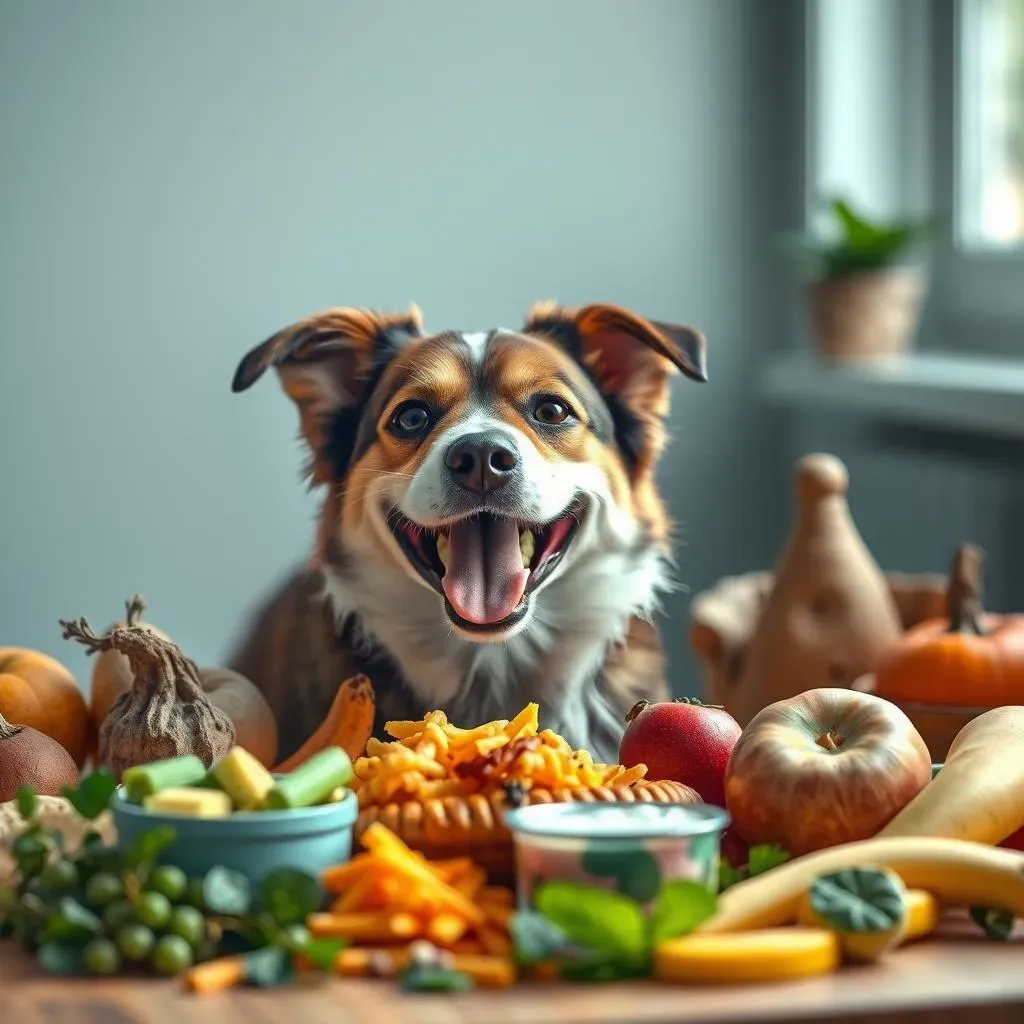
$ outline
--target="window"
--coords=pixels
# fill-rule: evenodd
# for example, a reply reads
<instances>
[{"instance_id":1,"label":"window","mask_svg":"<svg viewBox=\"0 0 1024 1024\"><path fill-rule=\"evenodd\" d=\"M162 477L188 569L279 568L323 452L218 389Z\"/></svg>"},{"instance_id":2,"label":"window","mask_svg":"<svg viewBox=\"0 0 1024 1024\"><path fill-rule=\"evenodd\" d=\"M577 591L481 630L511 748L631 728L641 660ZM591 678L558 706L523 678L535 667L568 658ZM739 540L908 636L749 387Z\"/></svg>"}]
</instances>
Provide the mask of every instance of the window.
<instances>
[{"instance_id":1,"label":"window","mask_svg":"<svg viewBox=\"0 0 1024 1024\"><path fill-rule=\"evenodd\" d=\"M967 250L1016 248L1024 245L1024 0L962 0L959 16L959 49L955 87L959 98L958 138L959 158L956 212L958 242Z\"/></svg>"}]
</instances>

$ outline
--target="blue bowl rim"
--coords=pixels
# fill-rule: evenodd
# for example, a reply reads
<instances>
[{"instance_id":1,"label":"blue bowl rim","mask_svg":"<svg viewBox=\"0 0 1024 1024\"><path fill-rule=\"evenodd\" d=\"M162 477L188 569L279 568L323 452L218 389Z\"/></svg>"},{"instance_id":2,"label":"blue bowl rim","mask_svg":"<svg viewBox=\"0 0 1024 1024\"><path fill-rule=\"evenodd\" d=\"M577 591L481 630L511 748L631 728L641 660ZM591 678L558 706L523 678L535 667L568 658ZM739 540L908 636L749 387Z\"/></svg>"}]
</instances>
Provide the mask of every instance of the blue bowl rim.
<instances>
[{"instance_id":1,"label":"blue bowl rim","mask_svg":"<svg viewBox=\"0 0 1024 1024\"><path fill-rule=\"evenodd\" d=\"M212 836L227 838L234 832L240 837L287 838L308 832L327 832L353 827L358 815L358 800L355 793L349 790L343 799L337 802L296 809L265 811L237 811L227 817L205 818L162 812L153 812L126 799L123 786L118 786L110 804L115 820L121 818L152 827L168 825L191 837Z\"/></svg>"}]
</instances>

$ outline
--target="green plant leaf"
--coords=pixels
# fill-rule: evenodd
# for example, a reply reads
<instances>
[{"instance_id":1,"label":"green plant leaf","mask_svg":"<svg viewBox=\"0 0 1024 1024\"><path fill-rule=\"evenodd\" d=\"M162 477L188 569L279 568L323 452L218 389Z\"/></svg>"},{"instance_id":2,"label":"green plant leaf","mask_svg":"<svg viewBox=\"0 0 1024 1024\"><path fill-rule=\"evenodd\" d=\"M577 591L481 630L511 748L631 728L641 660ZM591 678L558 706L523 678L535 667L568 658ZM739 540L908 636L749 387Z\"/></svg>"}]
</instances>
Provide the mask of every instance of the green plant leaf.
<instances>
[{"instance_id":1,"label":"green plant leaf","mask_svg":"<svg viewBox=\"0 0 1024 1024\"><path fill-rule=\"evenodd\" d=\"M685 880L676 880L665 883L658 894L651 918L651 943L687 934L714 914L717 908L717 899L704 884Z\"/></svg>"},{"instance_id":2,"label":"green plant leaf","mask_svg":"<svg viewBox=\"0 0 1024 1024\"><path fill-rule=\"evenodd\" d=\"M23 784L18 787L16 795L18 809L22 818L27 821L31 819L35 811L37 803L36 793L33 787L28 784Z\"/></svg>"},{"instance_id":3,"label":"green plant leaf","mask_svg":"<svg viewBox=\"0 0 1024 1024\"><path fill-rule=\"evenodd\" d=\"M987 939L997 941L1008 941L1012 935L1015 924L1015 917L1007 911L997 908L971 907L969 912L972 920L983 932Z\"/></svg>"},{"instance_id":4,"label":"green plant leaf","mask_svg":"<svg viewBox=\"0 0 1024 1024\"><path fill-rule=\"evenodd\" d=\"M566 948L571 941L564 931L541 914L534 911L518 911L511 916L509 928L518 963L525 966L547 960Z\"/></svg>"},{"instance_id":5,"label":"green plant leaf","mask_svg":"<svg viewBox=\"0 0 1024 1024\"><path fill-rule=\"evenodd\" d=\"M82 778L77 787L63 786L61 792L82 818L89 820L95 820L106 810L117 787L114 777L104 769L98 769Z\"/></svg>"},{"instance_id":6,"label":"green plant leaf","mask_svg":"<svg viewBox=\"0 0 1024 1024\"><path fill-rule=\"evenodd\" d=\"M103 932L102 920L72 897L62 897L57 903L55 912L48 918L43 935L44 942L65 945L84 943Z\"/></svg>"},{"instance_id":7,"label":"green plant leaf","mask_svg":"<svg viewBox=\"0 0 1024 1024\"><path fill-rule=\"evenodd\" d=\"M137 837L124 854L123 858L124 866L133 870L153 863L160 854L174 843L177 837L176 830L170 826L160 826L148 830Z\"/></svg>"},{"instance_id":8,"label":"green plant leaf","mask_svg":"<svg viewBox=\"0 0 1024 1024\"><path fill-rule=\"evenodd\" d=\"M280 926L304 921L308 916L319 908L323 897L323 891L320 884L316 878L299 870L284 868L272 872L265 877L262 883L262 901L265 909Z\"/></svg>"},{"instance_id":9,"label":"green plant leaf","mask_svg":"<svg viewBox=\"0 0 1024 1024\"><path fill-rule=\"evenodd\" d=\"M652 854L645 850L631 850L624 852L611 852L591 846L585 849L582 860L584 870L595 877L607 877L615 879L617 890L644 905L657 895L661 882L661 874L658 862Z\"/></svg>"},{"instance_id":10,"label":"green plant leaf","mask_svg":"<svg viewBox=\"0 0 1024 1024\"><path fill-rule=\"evenodd\" d=\"M846 244L852 248L869 247L877 238L878 229L854 211L848 201L840 197L832 198L830 206L844 234Z\"/></svg>"},{"instance_id":11,"label":"green plant leaf","mask_svg":"<svg viewBox=\"0 0 1024 1024\"><path fill-rule=\"evenodd\" d=\"M400 981L402 988L407 991L422 992L467 992L473 988L472 978L460 972L434 965L416 965L408 968L402 973Z\"/></svg>"},{"instance_id":12,"label":"green plant leaf","mask_svg":"<svg viewBox=\"0 0 1024 1024\"><path fill-rule=\"evenodd\" d=\"M720 862L719 869L719 892L722 892L734 885L744 880L747 876L744 868L737 869L730 862L723 858Z\"/></svg>"},{"instance_id":13,"label":"green plant leaf","mask_svg":"<svg viewBox=\"0 0 1024 1024\"><path fill-rule=\"evenodd\" d=\"M750 877L761 874L785 863L790 859L790 855L778 844L760 844L749 848L748 857L747 873Z\"/></svg>"},{"instance_id":14,"label":"green plant leaf","mask_svg":"<svg viewBox=\"0 0 1024 1024\"><path fill-rule=\"evenodd\" d=\"M565 981L589 983L605 983L640 978L649 975L650 971L649 961L644 958L626 958L611 956L598 956L577 960L567 960L559 965L559 974Z\"/></svg>"},{"instance_id":15,"label":"green plant leaf","mask_svg":"<svg viewBox=\"0 0 1024 1024\"><path fill-rule=\"evenodd\" d=\"M906 916L905 890L899 879L890 872L871 868L853 868L821 876L814 881L810 890L810 905L816 915L832 924L838 931L862 933L888 931L899 926Z\"/></svg>"},{"instance_id":16,"label":"green plant leaf","mask_svg":"<svg viewBox=\"0 0 1024 1024\"><path fill-rule=\"evenodd\" d=\"M58 942L46 942L37 950L37 960L44 971L51 974L64 976L82 973L84 967L83 956L85 947L78 945L70 945Z\"/></svg>"},{"instance_id":17,"label":"green plant leaf","mask_svg":"<svg viewBox=\"0 0 1024 1024\"><path fill-rule=\"evenodd\" d=\"M535 890L534 901L537 910L566 934L573 943L598 952L630 957L639 957L647 952L647 919L637 902L623 894L589 886L552 880Z\"/></svg>"},{"instance_id":18,"label":"green plant leaf","mask_svg":"<svg viewBox=\"0 0 1024 1024\"><path fill-rule=\"evenodd\" d=\"M291 979L293 971L291 957L288 952L276 946L268 946L248 953L244 955L245 977L246 981L258 987L277 987L285 984Z\"/></svg>"},{"instance_id":19,"label":"green plant leaf","mask_svg":"<svg viewBox=\"0 0 1024 1024\"><path fill-rule=\"evenodd\" d=\"M226 916L239 917L249 912L252 901L251 889L248 879L240 873L220 866L215 866L208 872L203 881L203 899L209 911Z\"/></svg>"},{"instance_id":20,"label":"green plant leaf","mask_svg":"<svg viewBox=\"0 0 1024 1024\"><path fill-rule=\"evenodd\" d=\"M27 881L38 876L46 865L52 844L48 835L39 826L33 826L20 834L12 841L10 849L23 881Z\"/></svg>"},{"instance_id":21,"label":"green plant leaf","mask_svg":"<svg viewBox=\"0 0 1024 1024\"><path fill-rule=\"evenodd\" d=\"M301 953L312 963L324 971L332 971L338 955L348 944L346 940L340 938L336 939L316 938L310 937L302 944Z\"/></svg>"}]
</instances>

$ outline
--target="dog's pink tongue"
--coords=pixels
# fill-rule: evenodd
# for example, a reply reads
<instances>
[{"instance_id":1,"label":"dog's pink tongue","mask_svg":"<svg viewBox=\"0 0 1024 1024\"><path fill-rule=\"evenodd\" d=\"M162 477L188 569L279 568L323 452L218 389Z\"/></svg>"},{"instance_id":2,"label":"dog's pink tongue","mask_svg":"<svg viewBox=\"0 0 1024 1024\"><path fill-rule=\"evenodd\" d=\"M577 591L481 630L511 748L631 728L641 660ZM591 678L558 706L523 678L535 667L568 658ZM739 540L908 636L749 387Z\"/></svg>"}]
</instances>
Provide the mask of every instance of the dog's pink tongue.
<instances>
[{"instance_id":1,"label":"dog's pink tongue","mask_svg":"<svg viewBox=\"0 0 1024 1024\"><path fill-rule=\"evenodd\" d=\"M461 521L452 528L449 535L447 567L441 582L444 592L453 609L463 618L477 624L497 623L511 614L522 600L529 573L523 565L517 525L512 521L488 516Z\"/></svg>"}]
</instances>

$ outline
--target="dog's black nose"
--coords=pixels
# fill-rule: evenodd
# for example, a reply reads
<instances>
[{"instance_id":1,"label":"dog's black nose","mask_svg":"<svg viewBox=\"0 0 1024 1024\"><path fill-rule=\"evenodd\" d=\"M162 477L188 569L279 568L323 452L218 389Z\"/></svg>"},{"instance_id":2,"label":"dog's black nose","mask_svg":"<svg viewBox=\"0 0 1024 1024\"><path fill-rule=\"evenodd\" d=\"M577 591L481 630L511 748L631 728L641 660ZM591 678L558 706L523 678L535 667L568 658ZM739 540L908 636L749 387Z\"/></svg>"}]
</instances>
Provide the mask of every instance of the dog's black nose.
<instances>
[{"instance_id":1,"label":"dog's black nose","mask_svg":"<svg viewBox=\"0 0 1024 1024\"><path fill-rule=\"evenodd\" d=\"M496 433L483 432L464 436L449 448L445 460L446 466L459 485L481 495L495 490L506 484L519 465L519 457L513 442Z\"/></svg>"}]
</instances>

